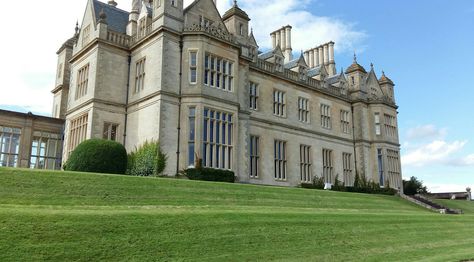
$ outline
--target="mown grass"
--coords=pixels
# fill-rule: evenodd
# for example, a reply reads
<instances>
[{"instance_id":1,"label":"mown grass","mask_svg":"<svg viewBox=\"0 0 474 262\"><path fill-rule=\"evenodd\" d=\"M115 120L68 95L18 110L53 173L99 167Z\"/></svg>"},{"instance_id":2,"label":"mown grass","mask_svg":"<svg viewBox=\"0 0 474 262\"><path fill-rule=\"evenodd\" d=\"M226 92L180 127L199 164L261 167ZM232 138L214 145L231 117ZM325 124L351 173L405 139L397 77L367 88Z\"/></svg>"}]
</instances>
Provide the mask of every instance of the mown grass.
<instances>
[{"instance_id":1,"label":"mown grass","mask_svg":"<svg viewBox=\"0 0 474 262\"><path fill-rule=\"evenodd\" d=\"M0 257L0 261L54 260L69 261L73 260L84 261L97 260L120 261L256 261L268 260L301 261L457 261L474 257L474 215L449 216L429 212L395 197L301 189L215 183L170 179L146 178L78 173L37 171L0 168Z\"/></svg>"},{"instance_id":2,"label":"mown grass","mask_svg":"<svg viewBox=\"0 0 474 262\"><path fill-rule=\"evenodd\" d=\"M433 200L433 201L442 205L448 207L456 209L462 209L465 214L469 214L474 215L474 201L460 200L456 200L438 199Z\"/></svg>"}]
</instances>

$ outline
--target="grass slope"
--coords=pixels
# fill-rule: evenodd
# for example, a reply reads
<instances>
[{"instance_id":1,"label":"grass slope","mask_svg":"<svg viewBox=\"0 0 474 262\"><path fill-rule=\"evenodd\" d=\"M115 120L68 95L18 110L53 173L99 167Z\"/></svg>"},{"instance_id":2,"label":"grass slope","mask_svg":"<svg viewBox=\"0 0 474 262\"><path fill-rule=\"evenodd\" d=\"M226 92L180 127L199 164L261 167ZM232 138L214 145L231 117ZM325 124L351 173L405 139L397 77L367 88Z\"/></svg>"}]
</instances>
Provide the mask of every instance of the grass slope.
<instances>
[{"instance_id":1,"label":"grass slope","mask_svg":"<svg viewBox=\"0 0 474 262\"><path fill-rule=\"evenodd\" d=\"M469 214L474 215L474 201L460 200L454 200L438 199L434 199L433 201L442 205L448 207L456 209L462 209L465 214Z\"/></svg>"},{"instance_id":2,"label":"grass slope","mask_svg":"<svg viewBox=\"0 0 474 262\"><path fill-rule=\"evenodd\" d=\"M78 260L141 261L148 260L171 261L179 260L234 261L274 260L293 261L402 261L457 261L463 259L474 258L474 215L450 216L431 213L395 197L301 189L201 182L194 181L61 172L34 171L0 168L0 257L0 261L37 260Z\"/></svg>"}]
</instances>

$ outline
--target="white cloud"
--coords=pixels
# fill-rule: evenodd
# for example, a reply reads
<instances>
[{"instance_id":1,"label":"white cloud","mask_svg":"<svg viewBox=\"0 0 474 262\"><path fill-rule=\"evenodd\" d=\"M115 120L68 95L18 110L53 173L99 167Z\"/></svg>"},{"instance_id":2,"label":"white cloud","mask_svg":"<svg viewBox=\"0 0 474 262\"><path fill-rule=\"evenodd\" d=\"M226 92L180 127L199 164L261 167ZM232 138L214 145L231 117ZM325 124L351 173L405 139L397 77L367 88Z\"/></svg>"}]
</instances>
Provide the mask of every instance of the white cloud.
<instances>
[{"instance_id":1,"label":"white cloud","mask_svg":"<svg viewBox=\"0 0 474 262\"><path fill-rule=\"evenodd\" d=\"M426 144L424 144L414 149L403 155L401 159L402 165L407 166L415 166L419 167L437 163L440 164L449 164L453 162L452 154L459 152L466 145L467 141L461 141L447 142L443 140L436 140Z\"/></svg>"},{"instance_id":2,"label":"white cloud","mask_svg":"<svg viewBox=\"0 0 474 262\"><path fill-rule=\"evenodd\" d=\"M447 132L447 128L437 128L435 125L429 124L425 125L421 125L413 128L410 128L407 132L406 138L409 140L414 140L430 138L442 138L446 136Z\"/></svg>"},{"instance_id":3,"label":"white cloud","mask_svg":"<svg viewBox=\"0 0 474 262\"><path fill-rule=\"evenodd\" d=\"M7 38L0 42L0 49L4 51L2 55L2 60L7 62L1 64L0 69L2 73L2 91L9 90L0 96L0 105L15 105L37 113L47 114L51 113L53 95L49 92L54 88L56 65L56 52L63 42L73 35L76 21L81 22L87 1L83 0L72 1L54 0L46 1L28 1L28 8L23 8L19 17L17 2L13 1L7 1L3 3L2 10L11 10L3 13L0 17L0 24L9 25L15 20L14 26L4 26L2 33ZM261 48L269 48L271 43L269 33L284 25L289 24L293 25L293 50L297 53L302 49L306 49L331 40L337 42L335 47L337 52L360 50L362 41L368 36L363 32L355 30L353 24L334 18L317 16L305 10L315 1L310 0L289 0L281 1L259 0L238 0L239 6L249 14L254 33ZM233 1L217 0L218 9L222 15L231 5ZM120 9L130 10L132 0L117 0ZM184 0L185 6L189 5L193 0Z\"/></svg>"}]
</instances>

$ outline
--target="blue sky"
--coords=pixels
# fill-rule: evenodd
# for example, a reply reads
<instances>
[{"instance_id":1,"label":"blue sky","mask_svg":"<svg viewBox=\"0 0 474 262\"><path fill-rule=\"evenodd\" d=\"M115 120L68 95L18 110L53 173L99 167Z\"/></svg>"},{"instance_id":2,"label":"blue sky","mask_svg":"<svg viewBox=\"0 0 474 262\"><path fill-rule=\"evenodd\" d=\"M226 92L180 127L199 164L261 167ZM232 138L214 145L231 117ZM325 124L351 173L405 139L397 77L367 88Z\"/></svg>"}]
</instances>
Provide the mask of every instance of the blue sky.
<instances>
[{"instance_id":1,"label":"blue sky","mask_svg":"<svg viewBox=\"0 0 474 262\"><path fill-rule=\"evenodd\" d=\"M398 117L400 140L402 147L402 171L404 177L415 176L423 180L433 191L462 190L467 186L474 187L474 123L470 116L474 95L474 55L472 49L474 45L474 1L468 0L445 1L437 0L400 1L294 0L277 1L259 0L238 0L239 6L249 13L258 43L263 50L270 46L270 32L286 24L293 25L293 49L296 55L302 49L306 49L331 40L336 41L336 61L338 69L351 65L353 53L357 52L358 62L368 69L371 61L380 77L382 69L395 83L396 100L400 108ZM6 27L4 34L20 41L1 41L0 48L9 51L4 56L5 61L12 61L8 66L2 65L3 89L14 87L0 98L0 108L49 114L53 96L48 92L53 88L56 63L55 52L66 39L72 35L76 20L81 21L86 0L74 0L65 5L63 0L51 0L44 2L33 1L23 15L29 19L19 19L16 12L5 12L0 19L1 24L8 24L12 21L17 21L15 27ZM216 0L221 14L230 6L232 1ZM131 0L116 0L122 9L130 10ZM4 10L16 10L15 3L7 2ZM28 60L18 59L16 52L22 52L22 56L33 58ZM46 28L46 34L37 28ZM41 13L34 10L46 10Z\"/></svg>"}]
</instances>

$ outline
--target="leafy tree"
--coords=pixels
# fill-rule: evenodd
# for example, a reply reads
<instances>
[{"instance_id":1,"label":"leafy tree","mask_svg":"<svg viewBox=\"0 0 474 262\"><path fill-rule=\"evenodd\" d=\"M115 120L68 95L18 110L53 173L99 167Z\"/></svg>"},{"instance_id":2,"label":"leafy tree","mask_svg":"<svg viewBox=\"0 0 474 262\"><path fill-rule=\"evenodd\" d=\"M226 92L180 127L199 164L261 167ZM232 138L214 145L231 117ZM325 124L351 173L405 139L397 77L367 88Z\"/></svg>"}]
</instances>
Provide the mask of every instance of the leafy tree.
<instances>
[{"instance_id":1,"label":"leafy tree","mask_svg":"<svg viewBox=\"0 0 474 262\"><path fill-rule=\"evenodd\" d=\"M146 141L146 142L133 152L128 155L128 161L127 174L135 176L157 176L161 174L164 170L166 166L167 157L165 153L163 153L158 142L153 141L151 142Z\"/></svg>"},{"instance_id":2,"label":"leafy tree","mask_svg":"<svg viewBox=\"0 0 474 262\"><path fill-rule=\"evenodd\" d=\"M426 187L426 186L423 185L423 181L417 179L416 177L412 176L409 181L403 180L403 182L404 194L409 195L422 194L429 193Z\"/></svg>"}]
</instances>

